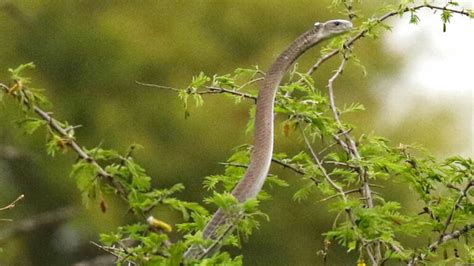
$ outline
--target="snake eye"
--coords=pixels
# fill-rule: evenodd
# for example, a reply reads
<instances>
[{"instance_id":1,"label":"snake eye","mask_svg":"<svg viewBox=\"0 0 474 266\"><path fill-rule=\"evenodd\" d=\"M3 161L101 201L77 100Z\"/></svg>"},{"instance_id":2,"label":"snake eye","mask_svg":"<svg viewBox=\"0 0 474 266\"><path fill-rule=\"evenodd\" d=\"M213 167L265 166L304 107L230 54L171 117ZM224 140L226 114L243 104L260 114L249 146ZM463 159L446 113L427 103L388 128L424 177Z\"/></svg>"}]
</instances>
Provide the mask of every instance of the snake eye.
<instances>
[{"instance_id":1,"label":"snake eye","mask_svg":"<svg viewBox=\"0 0 474 266\"><path fill-rule=\"evenodd\" d=\"M336 26L340 26L338 25L342 24L338 21L334 22L335 27Z\"/></svg>"}]
</instances>

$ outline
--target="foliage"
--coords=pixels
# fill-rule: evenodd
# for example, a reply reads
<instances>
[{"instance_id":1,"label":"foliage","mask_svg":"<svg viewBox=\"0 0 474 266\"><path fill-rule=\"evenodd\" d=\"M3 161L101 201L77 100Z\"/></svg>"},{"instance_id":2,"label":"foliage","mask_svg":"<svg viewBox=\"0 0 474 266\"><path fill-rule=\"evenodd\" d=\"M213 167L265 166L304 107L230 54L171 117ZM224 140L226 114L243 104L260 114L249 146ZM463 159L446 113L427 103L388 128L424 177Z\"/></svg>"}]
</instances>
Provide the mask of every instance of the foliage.
<instances>
[{"instance_id":1,"label":"foliage","mask_svg":"<svg viewBox=\"0 0 474 266\"><path fill-rule=\"evenodd\" d=\"M284 118L282 133L299 135L306 144L305 150L293 155L282 153L273 155L275 162L286 167L302 177L305 182L294 194L294 201L302 202L316 199L324 203L328 201L335 218L332 228L323 235L329 247L333 241L342 246L349 252L357 252L360 265L366 260L378 264L389 260L402 261L412 264L430 259L446 262L472 262L473 252L466 240L472 235L474 211L472 188L474 184L474 161L457 156L440 161L416 145L394 145L380 136L363 135L356 138L348 133L355 127L340 120L347 114L365 110L362 104L354 103L339 109L335 106L333 96L317 89L309 73L301 73L296 66L291 72L287 81L280 86L275 105L275 112ZM184 185L176 184L168 188L153 188L145 169L136 162L132 154L137 146L133 145L125 154L99 147L89 149L81 147L77 142L73 125L55 119L42 109L50 106L42 91L29 87L30 79L24 76L26 69L33 68L35 64L29 63L10 70L12 86L2 86L2 93L16 99L24 113L24 118L17 123L30 135L40 128L46 128L47 138L46 150L53 157L59 152L74 152L80 157L72 167L70 175L75 181L86 206L92 201L103 198L103 194L113 194L122 199L136 216L137 223L121 226L115 232L100 234L101 248L114 255L123 263L162 265L181 265L184 251L193 244L209 247L222 245L238 247L260 224L262 218L270 220L259 208L259 201L272 199L265 190L255 199L240 203L229 193L242 176L247 165L251 147L247 145L238 147L225 165L224 173L206 177L203 186L212 192L212 196L204 199L205 203L214 205L224 211L235 215L228 225L237 227L237 231L218 240L203 239L202 231L210 216L206 208L197 203L180 200L175 194L184 190ZM185 89L175 89L184 106L186 118L190 115L188 103L191 98L197 107L204 103L202 95L216 93L229 95L239 104L243 99L255 100L253 85L266 74L257 68L239 68L230 74L210 76L200 71ZM332 8L343 7L343 13L361 20L354 36L376 38L389 27L379 17L365 18L353 9L353 1L333 1ZM402 183L419 199L418 206L405 206L400 202L390 201L377 184L383 181ZM344 55L340 71L335 73L334 79L339 76L346 61L361 64L348 48L355 40L349 36L341 36L331 41L322 51L322 57L338 52ZM226 251L218 251L208 258L190 262L201 265L242 265L242 256L231 257ZM401 1L398 7L386 6L392 16L409 12L411 23L415 24L420 20L416 13L421 7L437 9L427 4L414 6L412 1ZM164 206L179 212L184 221L172 226L149 215L156 206ZM448 7L457 6L456 2L451 1L440 11L444 31L454 12ZM437 252L441 244L460 251L461 255L441 257ZM405 242L409 237L431 242L428 246L409 247ZM287 182L271 174L266 185L289 186ZM168 235L174 226L183 237L173 241ZM317 141L322 148L315 152L312 145ZM451 241L459 238L465 239L467 244ZM252 116L247 129L252 131ZM472 11L465 11L467 15L472 16Z\"/></svg>"}]
</instances>

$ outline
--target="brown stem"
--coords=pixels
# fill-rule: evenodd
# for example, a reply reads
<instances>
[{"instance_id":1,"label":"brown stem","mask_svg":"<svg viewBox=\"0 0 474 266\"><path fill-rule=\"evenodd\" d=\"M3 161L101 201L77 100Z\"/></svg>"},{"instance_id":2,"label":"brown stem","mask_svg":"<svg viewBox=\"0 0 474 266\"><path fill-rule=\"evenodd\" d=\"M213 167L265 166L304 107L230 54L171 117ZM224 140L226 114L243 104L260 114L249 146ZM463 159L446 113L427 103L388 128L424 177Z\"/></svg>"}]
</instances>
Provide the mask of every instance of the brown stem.
<instances>
[{"instance_id":1,"label":"brown stem","mask_svg":"<svg viewBox=\"0 0 474 266\"><path fill-rule=\"evenodd\" d=\"M62 137L66 138L68 140L66 143L80 158L96 167L98 176L102 177L111 187L115 188L121 197L126 200L127 198L127 194L124 187L119 183L114 180L114 178L101 167L96 160L87 154L74 139L71 138L66 129L62 127L60 123L55 119L47 112L35 105L29 105L35 113L48 124L48 126ZM16 100L20 100L18 92L10 92L9 87L5 85L0 83L0 87L8 94L14 96ZM28 105L28 100L23 104Z\"/></svg>"}]
</instances>

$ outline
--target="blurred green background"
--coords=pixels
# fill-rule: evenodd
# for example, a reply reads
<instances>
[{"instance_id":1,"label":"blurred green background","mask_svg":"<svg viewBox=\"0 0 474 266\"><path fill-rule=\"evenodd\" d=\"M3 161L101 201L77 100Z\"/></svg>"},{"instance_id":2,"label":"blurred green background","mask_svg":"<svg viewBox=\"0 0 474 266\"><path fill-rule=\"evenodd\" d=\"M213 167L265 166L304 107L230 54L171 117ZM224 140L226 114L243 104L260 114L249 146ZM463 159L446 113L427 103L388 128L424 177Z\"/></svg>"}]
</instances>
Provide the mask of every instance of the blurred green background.
<instances>
[{"instance_id":1,"label":"blurred green background","mask_svg":"<svg viewBox=\"0 0 474 266\"><path fill-rule=\"evenodd\" d=\"M179 182L188 188L179 196L187 200L200 201L205 192L201 185L203 176L222 173L223 167L217 163L225 161L237 145L251 142L251 136L244 133L251 102L235 105L231 99L222 95L206 95L204 106L198 109L191 107L191 116L185 120L182 104L175 93L137 86L135 80L184 88L198 72L226 74L238 67L258 66L265 70L278 53L297 36L315 22L340 17L336 10L328 10L329 1L234 1L230 0L210 1L44 1L0 1L0 46L0 82L8 83L8 69L33 60L38 68L30 73L36 87L46 89L46 94L54 104L52 110L58 119L83 126L77 130L77 140L85 147L103 146L124 152L131 143L139 143L145 147L136 153L138 162L145 167L156 187L166 187ZM100 212L99 203L84 208L74 181L68 175L77 156L60 154L53 158L46 156L44 130L31 136L26 135L13 123L22 116L15 103L7 99L0 110L0 204L5 205L22 193L26 196L13 210L1 212L1 218L14 219L0 225L1 248L0 263L7 265L64 265L90 259L102 253L88 241L97 241L99 233L113 231L118 225L135 220L115 197L104 198L108 208L106 213ZM358 127L356 133L374 133L393 140L393 144L418 142L442 157L464 151L466 143L463 133L449 131L457 115L447 106L438 112L423 116L408 116L397 130L387 130L380 121L380 98L369 89L398 73L403 57L386 52L379 41L363 40L354 48L368 72L367 78L355 65L350 65L336 84L337 101L340 106L355 101L363 103L368 111L347 117ZM244 261L246 265L312 265L322 263L322 258L316 254L322 247L322 233L331 227L335 215L327 213L327 205L317 204L317 197L299 204L291 198L300 183L296 175L273 166L272 171L290 183L291 188L270 188L274 200L263 203L262 209L270 215L271 221L262 223L261 229L255 232L243 247ZM23 232L8 230L24 221L63 207L72 207L74 212L68 219ZM276 152L297 153L303 146L292 136L286 138L279 134L276 139ZM356 258L334 245L328 256L329 264L353 263ZM314 75L321 89L338 62L333 59ZM387 186L383 192L398 200L409 202L399 186ZM179 215L166 209L156 211L154 215L172 223L181 221ZM320 54L315 48L299 62L305 70ZM371 14L382 4L372 0L358 7L363 13ZM438 119L442 124L423 122ZM180 237L175 231L172 238Z\"/></svg>"}]
</instances>

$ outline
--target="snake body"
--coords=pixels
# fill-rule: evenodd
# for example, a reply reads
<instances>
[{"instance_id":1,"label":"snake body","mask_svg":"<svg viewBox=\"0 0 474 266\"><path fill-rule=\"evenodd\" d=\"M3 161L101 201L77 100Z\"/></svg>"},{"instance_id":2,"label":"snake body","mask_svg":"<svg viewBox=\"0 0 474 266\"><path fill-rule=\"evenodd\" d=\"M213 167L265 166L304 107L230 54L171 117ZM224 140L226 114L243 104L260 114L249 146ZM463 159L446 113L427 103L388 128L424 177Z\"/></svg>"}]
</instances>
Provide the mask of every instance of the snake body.
<instances>
[{"instance_id":1,"label":"snake body","mask_svg":"<svg viewBox=\"0 0 474 266\"><path fill-rule=\"evenodd\" d=\"M233 190L232 194L240 203L256 197L263 185L269 170L272 157L273 147L274 113L274 106L275 98L280 82L287 71L297 58L310 48L320 42L333 36L346 32L352 28L351 22L343 20L331 20L324 23L315 23L313 27L301 35L285 50L276 59L267 72L257 98L256 110L254 126L254 144L250 159L250 163L243 177ZM204 228L203 235L203 239L214 239L218 241L222 234L227 234L231 232L235 226L236 217L231 217L230 215L219 209L213 216ZM184 257L185 260L200 258L210 254L210 248L205 249L194 244L185 252ZM225 230L217 231L224 225L228 226Z\"/></svg>"}]
</instances>

